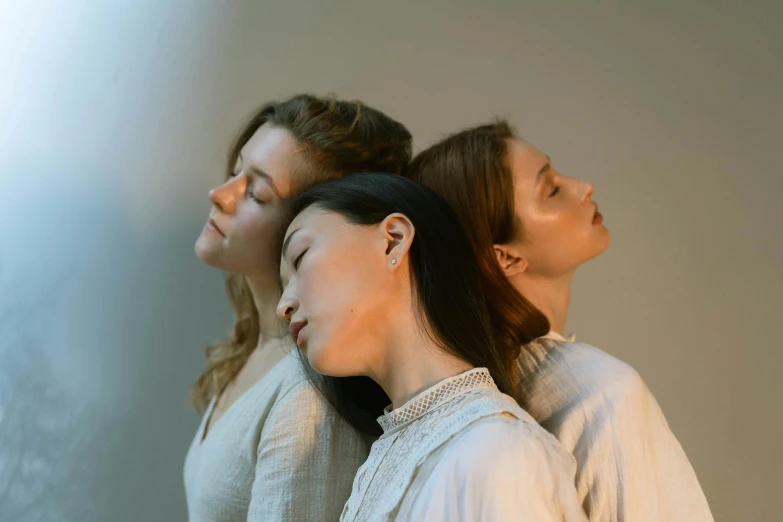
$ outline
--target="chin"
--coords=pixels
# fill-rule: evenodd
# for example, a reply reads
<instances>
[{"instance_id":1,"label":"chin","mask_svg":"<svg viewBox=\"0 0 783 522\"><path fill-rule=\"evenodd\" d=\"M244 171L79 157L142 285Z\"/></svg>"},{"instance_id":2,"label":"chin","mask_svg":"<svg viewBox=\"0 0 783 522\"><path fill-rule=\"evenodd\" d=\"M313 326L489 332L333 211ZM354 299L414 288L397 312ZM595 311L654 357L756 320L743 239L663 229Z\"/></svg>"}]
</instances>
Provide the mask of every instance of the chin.
<instances>
[{"instance_id":1,"label":"chin","mask_svg":"<svg viewBox=\"0 0 783 522\"><path fill-rule=\"evenodd\" d=\"M605 251L608 247L610 243L611 239L610 233L606 227L602 225L601 228L601 233L598 240L599 246L599 252L595 255L599 255Z\"/></svg>"},{"instance_id":2,"label":"chin","mask_svg":"<svg viewBox=\"0 0 783 522\"><path fill-rule=\"evenodd\" d=\"M584 256L577 266L582 263L589 261L599 256L605 252L608 247L610 242L610 238L608 230L601 226L601 230L596 232L584 247L583 251Z\"/></svg>"},{"instance_id":3,"label":"chin","mask_svg":"<svg viewBox=\"0 0 783 522\"><path fill-rule=\"evenodd\" d=\"M247 275L244 271L238 270L234 263L229 262L225 253L219 250L202 246L197 242L194 249L196 254L200 261L209 266L225 272L241 275Z\"/></svg>"},{"instance_id":4,"label":"chin","mask_svg":"<svg viewBox=\"0 0 783 522\"><path fill-rule=\"evenodd\" d=\"M195 253L198 258L204 263L211 266L218 268L222 268L218 263L218 259L219 257L213 249L209 248L209 245L204 245L200 237L196 242L194 248Z\"/></svg>"},{"instance_id":5,"label":"chin","mask_svg":"<svg viewBox=\"0 0 783 522\"><path fill-rule=\"evenodd\" d=\"M310 364L313 370L322 375L332 377L344 377L341 373L331 365L327 363L322 359L317 357L313 357L308 354L307 357Z\"/></svg>"},{"instance_id":6,"label":"chin","mask_svg":"<svg viewBox=\"0 0 783 522\"><path fill-rule=\"evenodd\" d=\"M200 259L204 260L209 257L210 252L214 250L210 244L209 238L205 237L205 234L202 232L195 241L194 248L196 254Z\"/></svg>"},{"instance_id":7,"label":"chin","mask_svg":"<svg viewBox=\"0 0 783 522\"><path fill-rule=\"evenodd\" d=\"M608 233L601 241L597 241L593 251L586 260L594 259L602 254L607 250L609 243L609 238Z\"/></svg>"}]
</instances>

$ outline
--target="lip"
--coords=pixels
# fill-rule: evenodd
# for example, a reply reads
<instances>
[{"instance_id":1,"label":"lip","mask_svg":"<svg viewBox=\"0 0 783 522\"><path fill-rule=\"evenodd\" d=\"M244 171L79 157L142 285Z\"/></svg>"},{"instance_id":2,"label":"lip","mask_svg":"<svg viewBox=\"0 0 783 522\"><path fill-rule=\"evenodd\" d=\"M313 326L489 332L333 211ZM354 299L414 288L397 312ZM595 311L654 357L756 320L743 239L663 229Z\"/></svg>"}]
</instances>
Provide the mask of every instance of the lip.
<instances>
[{"instance_id":1,"label":"lip","mask_svg":"<svg viewBox=\"0 0 783 522\"><path fill-rule=\"evenodd\" d=\"M222 230L218 227L214 220L210 218L207 222L205 226L205 228L206 228L216 233L225 238L226 237Z\"/></svg>"},{"instance_id":2,"label":"lip","mask_svg":"<svg viewBox=\"0 0 783 522\"><path fill-rule=\"evenodd\" d=\"M596 207L592 221L592 224L597 225L598 225L603 223L603 215L599 212L598 207L596 203Z\"/></svg>"},{"instance_id":3,"label":"lip","mask_svg":"<svg viewBox=\"0 0 783 522\"><path fill-rule=\"evenodd\" d=\"M289 326L289 333L296 344L301 350L302 347L301 343L303 342L302 330L306 327L308 321L293 321Z\"/></svg>"}]
</instances>

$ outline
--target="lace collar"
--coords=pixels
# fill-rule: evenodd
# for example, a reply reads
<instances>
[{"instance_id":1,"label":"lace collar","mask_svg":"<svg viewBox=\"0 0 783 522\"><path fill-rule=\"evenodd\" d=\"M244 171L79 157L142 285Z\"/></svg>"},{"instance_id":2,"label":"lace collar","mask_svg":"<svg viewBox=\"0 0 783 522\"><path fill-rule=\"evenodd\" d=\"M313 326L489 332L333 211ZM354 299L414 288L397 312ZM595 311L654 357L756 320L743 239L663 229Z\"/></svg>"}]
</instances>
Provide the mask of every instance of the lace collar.
<instances>
[{"instance_id":1,"label":"lace collar","mask_svg":"<svg viewBox=\"0 0 783 522\"><path fill-rule=\"evenodd\" d=\"M391 410L391 405L386 408L383 415L377 419L385 434L419 418L441 405L446 403L452 398L466 391L477 388L497 388L487 368L475 368L468 371L443 380L419 394L397 409Z\"/></svg>"}]
</instances>

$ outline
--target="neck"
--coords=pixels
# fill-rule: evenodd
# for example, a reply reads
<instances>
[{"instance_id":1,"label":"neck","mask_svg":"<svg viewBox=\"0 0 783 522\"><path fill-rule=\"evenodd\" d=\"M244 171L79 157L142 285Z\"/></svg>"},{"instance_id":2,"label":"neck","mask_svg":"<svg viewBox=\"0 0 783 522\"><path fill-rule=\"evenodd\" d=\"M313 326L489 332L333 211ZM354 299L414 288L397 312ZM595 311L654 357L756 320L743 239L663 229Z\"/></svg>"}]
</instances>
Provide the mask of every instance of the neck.
<instances>
[{"instance_id":1,"label":"neck","mask_svg":"<svg viewBox=\"0 0 783 522\"><path fill-rule=\"evenodd\" d=\"M255 276L246 276L253 298L258 315L259 325L259 338L257 348L261 348L269 343L279 339L287 333L287 329L283 321L278 318L276 310L281 294L279 282L275 279L264 278Z\"/></svg>"},{"instance_id":2,"label":"neck","mask_svg":"<svg viewBox=\"0 0 783 522\"><path fill-rule=\"evenodd\" d=\"M550 323L550 329L564 336L564 332L570 300L571 286L574 272L572 271L558 277L547 277L524 273L508 278L515 288L546 316Z\"/></svg>"},{"instance_id":3,"label":"neck","mask_svg":"<svg viewBox=\"0 0 783 522\"><path fill-rule=\"evenodd\" d=\"M473 365L445 352L431 340L419 325L417 319L412 313L404 314L400 321L394 321L390 331L394 333L384 343L381 360L369 376L381 386L392 401L393 408L398 408L421 392L443 380L473 368Z\"/></svg>"}]
</instances>

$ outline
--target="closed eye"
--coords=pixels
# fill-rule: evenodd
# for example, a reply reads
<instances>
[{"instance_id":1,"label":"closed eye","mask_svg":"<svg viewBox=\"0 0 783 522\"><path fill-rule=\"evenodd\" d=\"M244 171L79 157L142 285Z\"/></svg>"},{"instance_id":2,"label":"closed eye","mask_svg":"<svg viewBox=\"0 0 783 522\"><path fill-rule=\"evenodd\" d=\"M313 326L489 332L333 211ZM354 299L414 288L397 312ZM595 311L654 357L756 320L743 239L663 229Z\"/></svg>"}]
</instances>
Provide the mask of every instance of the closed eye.
<instances>
[{"instance_id":1,"label":"closed eye","mask_svg":"<svg viewBox=\"0 0 783 522\"><path fill-rule=\"evenodd\" d=\"M556 195L560 191L560 187L559 186L555 186L553 190L550 194L549 197L552 197Z\"/></svg>"},{"instance_id":2,"label":"closed eye","mask_svg":"<svg viewBox=\"0 0 783 522\"><path fill-rule=\"evenodd\" d=\"M266 201L263 200L258 197L254 194L254 187L253 185L249 183L246 188L246 196L250 199L261 205L266 204Z\"/></svg>"},{"instance_id":3,"label":"closed eye","mask_svg":"<svg viewBox=\"0 0 783 522\"><path fill-rule=\"evenodd\" d=\"M294 269L298 270L298 268L300 264L303 257L307 251L309 249L305 249L294 261L293 263Z\"/></svg>"}]
</instances>

